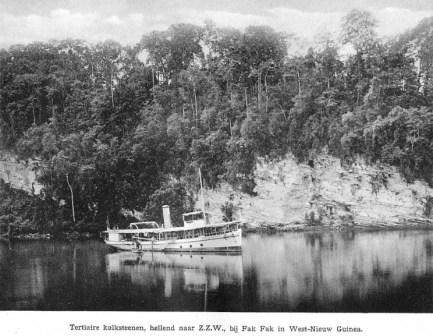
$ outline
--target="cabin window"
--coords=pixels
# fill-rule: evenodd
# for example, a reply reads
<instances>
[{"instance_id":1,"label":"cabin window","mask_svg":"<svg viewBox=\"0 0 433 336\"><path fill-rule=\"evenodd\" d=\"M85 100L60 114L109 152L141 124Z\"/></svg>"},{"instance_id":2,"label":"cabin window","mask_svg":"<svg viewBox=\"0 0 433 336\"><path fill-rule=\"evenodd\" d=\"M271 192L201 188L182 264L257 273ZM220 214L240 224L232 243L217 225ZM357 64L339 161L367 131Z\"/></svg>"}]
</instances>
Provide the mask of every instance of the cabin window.
<instances>
[{"instance_id":1,"label":"cabin window","mask_svg":"<svg viewBox=\"0 0 433 336\"><path fill-rule=\"evenodd\" d=\"M160 240L160 235L158 233L154 233L153 232L149 233L148 237L152 239L152 238L155 239Z\"/></svg>"},{"instance_id":2,"label":"cabin window","mask_svg":"<svg viewBox=\"0 0 433 336\"><path fill-rule=\"evenodd\" d=\"M184 216L184 221L188 222L191 221L202 220L203 218L203 213L201 212L197 212L199 213L189 214Z\"/></svg>"},{"instance_id":3,"label":"cabin window","mask_svg":"<svg viewBox=\"0 0 433 336\"><path fill-rule=\"evenodd\" d=\"M129 226L130 229L151 229L158 228L158 224L155 222L139 222L135 223L131 223Z\"/></svg>"}]
</instances>

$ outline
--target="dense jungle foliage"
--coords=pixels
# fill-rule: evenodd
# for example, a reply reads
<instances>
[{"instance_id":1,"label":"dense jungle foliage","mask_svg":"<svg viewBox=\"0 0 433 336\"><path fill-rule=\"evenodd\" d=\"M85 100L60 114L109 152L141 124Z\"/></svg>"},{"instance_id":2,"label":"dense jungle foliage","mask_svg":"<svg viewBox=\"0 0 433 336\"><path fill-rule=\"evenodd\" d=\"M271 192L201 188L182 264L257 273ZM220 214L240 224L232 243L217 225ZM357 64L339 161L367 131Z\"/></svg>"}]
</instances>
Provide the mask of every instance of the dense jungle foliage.
<instances>
[{"instance_id":1,"label":"dense jungle foliage","mask_svg":"<svg viewBox=\"0 0 433 336\"><path fill-rule=\"evenodd\" d=\"M376 21L369 12L354 10L343 18L339 40L323 38L303 56L290 56L286 53L293 38L263 26L249 26L244 31L217 27L209 21L203 26L180 24L144 35L137 45L124 47L112 40L94 45L76 39L14 46L0 52L0 141L3 148L18 153L22 159L38 158L42 166L40 181L44 187L38 201L29 202L27 219L44 230L71 221L77 228L92 222L104 227L107 221L119 224L122 209L142 210L149 219L161 219L161 204L171 204L174 222L180 220L181 212L192 208L194 195L198 188L198 167L202 172L206 187L216 187L223 180L245 192L254 193L253 172L257 156L275 160L290 152L300 160L313 160L318 153L327 152L349 162L358 155L370 161L396 165L409 183L418 177L433 185L433 66L433 20L424 20L413 30L392 40L380 40L375 33ZM338 53L342 46L349 46L354 52L344 57Z\"/></svg>"}]
</instances>

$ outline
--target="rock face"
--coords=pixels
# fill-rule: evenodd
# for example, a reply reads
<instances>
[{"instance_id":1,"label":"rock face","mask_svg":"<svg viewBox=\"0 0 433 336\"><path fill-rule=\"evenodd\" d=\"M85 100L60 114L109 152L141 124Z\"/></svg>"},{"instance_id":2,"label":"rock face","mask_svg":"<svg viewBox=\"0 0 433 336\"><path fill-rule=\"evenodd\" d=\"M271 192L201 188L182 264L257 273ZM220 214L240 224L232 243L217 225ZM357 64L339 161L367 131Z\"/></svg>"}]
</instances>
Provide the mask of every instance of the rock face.
<instances>
[{"instance_id":1,"label":"rock face","mask_svg":"<svg viewBox=\"0 0 433 336\"><path fill-rule=\"evenodd\" d=\"M227 185L223 185L217 190L208 190L205 195L210 207L210 212L217 217L221 217L221 207L228 199L230 195L237 211L236 216L240 216L249 223L255 224L266 223L279 223L283 224L306 223L312 225L325 224L338 226L343 225L368 225L376 223L384 223L388 225L394 225L403 220L423 216L426 199L433 194L433 190L426 184L418 181L410 185L404 181L395 168L387 166L368 166L360 160L349 167L343 167L339 159L324 155L306 164L299 164L292 155L278 162L267 163L262 160L257 164L255 172L256 192L258 196L251 196L239 192Z\"/></svg>"},{"instance_id":2,"label":"rock face","mask_svg":"<svg viewBox=\"0 0 433 336\"><path fill-rule=\"evenodd\" d=\"M409 184L404 181L394 167L384 166L370 166L359 160L349 167L343 167L339 159L326 155L322 155L307 164L299 164L293 156L287 156L284 160L270 163L261 160L257 163L254 175L256 196L251 196L235 190L227 184L222 184L219 189L205 191L205 197L209 212L213 215L215 221L222 217L221 207L231 198L235 210L234 217L243 219L250 224L272 223L277 224L293 224L298 223L314 225L368 225L378 223L389 225L395 225L404 220L423 217L427 199L433 199L433 189L423 182L419 181ZM0 152L0 178L14 188L24 190L30 193L39 194L42 186L36 182L38 162L21 162L11 153Z\"/></svg>"},{"instance_id":3,"label":"rock face","mask_svg":"<svg viewBox=\"0 0 433 336\"><path fill-rule=\"evenodd\" d=\"M42 186L36 181L38 165L37 161L27 162L23 161L19 161L15 155L7 152L0 151L0 177L4 182L9 183L12 187L16 189L20 189L30 193L39 194L41 190Z\"/></svg>"}]
</instances>

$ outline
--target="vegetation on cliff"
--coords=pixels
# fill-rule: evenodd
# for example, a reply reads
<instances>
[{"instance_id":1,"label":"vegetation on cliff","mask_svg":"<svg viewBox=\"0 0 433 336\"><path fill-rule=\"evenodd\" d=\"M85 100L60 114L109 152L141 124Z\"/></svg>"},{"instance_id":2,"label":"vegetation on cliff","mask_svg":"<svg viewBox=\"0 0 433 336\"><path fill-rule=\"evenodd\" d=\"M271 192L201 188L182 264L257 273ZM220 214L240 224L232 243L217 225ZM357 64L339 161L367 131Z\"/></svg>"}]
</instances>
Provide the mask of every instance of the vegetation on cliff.
<instances>
[{"instance_id":1,"label":"vegetation on cliff","mask_svg":"<svg viewBox=\"0 0 433 336\"><path fill-rule=\"evenodd\" d=\"M198 189L197 168L201 167L205 184L213 188L223 180L248 193L254 193L253 171L257 157L278 158L291 151L300 160L314 162L315 155L324 151L350 162L354 156L361 155L372 162L381 162L397 166L409 183L418 177L433 185L433 113L431 108L433 100L431 20L424 21L414 30L391 41L381 41L375 34L375 21L370 13L354 10L343 19L340 42L353 48L352 56L339 56L340 43L323 37L319 44L302 56L287 56L290 37L263 26L250 26L243 31L215 27L210 21L203 26L179 24L146 35L133 47L124 47L113 41L90 45L83 41L70 40L14 46L0 52L0 140L3 147L14 150L23 158L35 157L41 160L40 182L44 185L42 194L26 208L36 215L32 221L43 229L47 223L96 223L102 229L108 221L118 223L123 209L143 210L147 217L154 219L163 203L170 203L176 215L193 207L193 191ZM416 39L419 49L412 47Z\"/></svg>"}]
</instances>

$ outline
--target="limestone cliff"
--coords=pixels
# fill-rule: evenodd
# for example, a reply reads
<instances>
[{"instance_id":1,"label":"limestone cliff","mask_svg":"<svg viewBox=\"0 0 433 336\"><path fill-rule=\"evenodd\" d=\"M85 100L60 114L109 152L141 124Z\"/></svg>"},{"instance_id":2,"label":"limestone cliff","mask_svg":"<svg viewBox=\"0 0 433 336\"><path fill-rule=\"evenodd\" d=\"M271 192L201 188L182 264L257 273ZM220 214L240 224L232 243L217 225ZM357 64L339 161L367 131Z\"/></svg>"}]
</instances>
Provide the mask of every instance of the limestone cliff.
<instances>
[{"instance_id":1,"label":"limestone cliff","mask_svg":"<svg viewBox=\"0 0 433 336\"><path fill-rule=\"evenodd\" d=\"M257 164L254 176L256 184L255 190L257 196L251 196L235 191L229 185L222 185L218 190L207 190L206 196L211 212L214 216L221 217L221 207L231 194L239 218L241 212L244 220L251 224L270 223L298 223L344 225L363 225L376 224L393 225L405 220L423 216L426 199L433 194L433 190L426 184L419 181L408 185L394 168L387 166L368 166L360 160L349 167L343 167L339 159L329 156L323 155L308 164L298 164L293 156L289 156L283 160L272 163L267 163L262 160Z\"/></svg>"},{"instance_id":2,"label":"limestone cliff","mask_svg":"<svg viewBox=\"0 0 433 336\"><path fill-rule=\"evenodd\" d=\"M13 188L22 190L26 191L30 193L39 194L42 187L36 180L37 177L38 163L37 161L24 161L18 160L17 156L9 152L0 151L0 178L5 182L10 184Z\"/></svg>"},{"instance_id":3,"label":"limestone cliff","mask_svg":"<svg viewBox=\"0 0 433 336\"><path fill-rule=\"evenodd\" d=\"M232 197L235 208L235 217L241 217L250 224L273 223L289 224L298 223L342 225L365 225L381 223L393 225L405 220L422 217L427 199L433 195L433 190L425 183L418 181L410 184L406 183L393 166L370 166L359 160L349 167L342 166L340 160L334 157L323 155L308 164L299 164L293 156L288 156L283 160L270 163L261 160L257 163L254 175L256 197L235 190L227 184L222 184L220 188L204 192L210 213L216 218L221 218L221 206ZM26 162L18 160L14 154L0 151L0 178L15 188L39 194L42 186L36 182L38 161Z\"/></svg>"}]
</instances>

